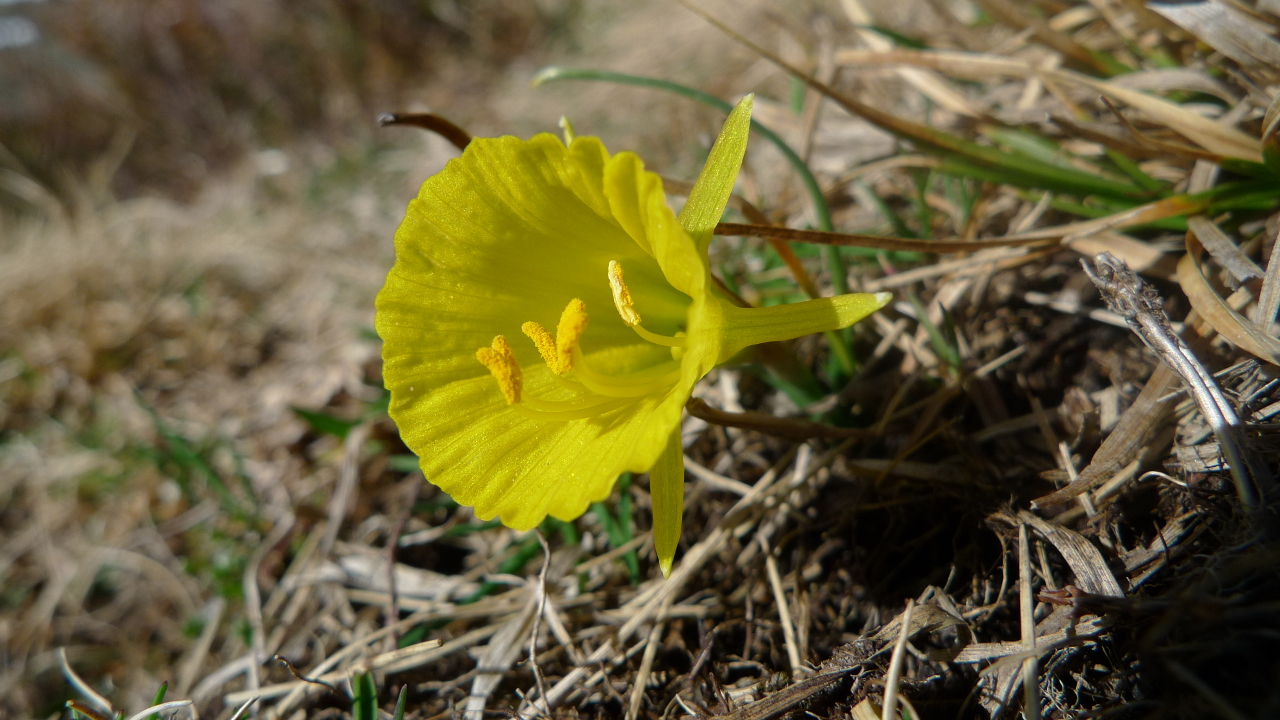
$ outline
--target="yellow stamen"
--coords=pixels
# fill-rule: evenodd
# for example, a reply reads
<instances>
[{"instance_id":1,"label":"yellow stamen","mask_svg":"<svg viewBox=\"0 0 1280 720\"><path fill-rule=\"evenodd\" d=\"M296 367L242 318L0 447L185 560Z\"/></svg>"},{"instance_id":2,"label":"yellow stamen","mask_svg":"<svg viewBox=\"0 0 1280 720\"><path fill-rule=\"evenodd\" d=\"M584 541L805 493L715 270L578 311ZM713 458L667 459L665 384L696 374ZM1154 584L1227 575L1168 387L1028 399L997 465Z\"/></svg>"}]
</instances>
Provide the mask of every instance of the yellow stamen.
<instances>
[{"instance_id":1,"label":"yellow stamen","mask_svg":"<svg viewBox=\"0 0 1280 720\"><path fill-rule=\"evenodd\" d=\"M531 321L523 324L522 330L535 344L544 360L552 371L558 375L566 375L573 367L573 350L577 345L586 327L588 319L584 304L579 298L575 298L568 303L562 314L558 324L555 338L539 323Z\"/></svg>"},{"instance_id":2,"label":"yellow stamen","mask_svg":"<svg viewBox=\"0 0 1280 720\"><path fill-rule=\"evenodd\" d=\"M641 317L634 307L633 299L625 283L621 265L616 261L610 260L608 267L608 278L615 306L623 322L644 339L650 342L668 347L681 348L686 346L686 340L681 337L672 337L659 335L651 332L641 326Z\"/></svg>"},{"instance_id":3,"label":"yellow stamen","mask_svg":"<svg viewBox=\"0 0 1280 720\"><path fill-rule=\"evenodd\" d=\"M575 352L575 378L591 392L608 397L638 397L667 389L679 380L681 371L678 363L674 362L665 363L623 376L612 376L601 374L590 368L579 348Z\"/></svg>"},{"instance_id":4,"label":"yellow stamen","mask_svg":"<svg viewBox=\"0 0 1280 720\"><path fill-rule=\"evenodd\" d=\"M608 267L608 278L615 306L624 323L630 327L638 325L641 321L641 317L635 309L632 297L624 281L623 270L620 264L616 261L610 260Z\"/></svg>"},{"instance_id":5,"label":"yellow stamen","mask_svg":"<svg viewBox=\"0 0 1280 720\"><path fill-rule=\"evenodd\" d=\"M639 325L635 325L631 328L642 338L654 344L675 348L684 348L688 345L686 338L682 336L675 337L659 335L651 332Z\"/></svg>"},{"instance_id":6,"label":"yellow stamen","mask_svg":"<svg viewBox=\"0 0 1280 720\"><path fill-rule=\"evenodd\" d=\"M510 405L517 405L521 401L522 375L520 367L509 344L501 334L494 338L490 347L477 350L476 359L488 368L496 381L502 394Z\"/></svg>"},{"instance_id":7,"label":"yellow stamen","mask_svg":"<svg viewBox=\"0 0 1280 720\"><path fill-rule=\"evenodd\" d=\"M557 374L564 374L558 368L556 346L555 340L547 330L537 322L530 321L523 324L521 331L533 341L547 365Z\"/></svg>"},{"instance_id":8,"label":"yellow stamen","mask_svg":"<svg viewBox=\"0 0 1280 720\"><path fill-rule=\"evenodd\" d=\"M562 314L557 326L556 341L556 355L559 369L557 374L564 374L573 368L573 351L585 331L588 319L584 302L577 298L573 298L568 304Z\"/></svg>"}]
</instances>

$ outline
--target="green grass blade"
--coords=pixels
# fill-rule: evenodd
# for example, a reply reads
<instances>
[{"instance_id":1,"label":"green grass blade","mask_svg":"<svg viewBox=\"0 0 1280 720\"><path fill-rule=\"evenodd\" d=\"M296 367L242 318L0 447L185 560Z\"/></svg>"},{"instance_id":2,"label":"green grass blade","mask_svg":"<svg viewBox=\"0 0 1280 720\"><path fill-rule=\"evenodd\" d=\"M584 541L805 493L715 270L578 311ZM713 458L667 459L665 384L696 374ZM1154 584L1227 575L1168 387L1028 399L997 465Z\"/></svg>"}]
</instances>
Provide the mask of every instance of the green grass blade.
<instances>
[{"instance_id":1,"label":"green grass blade","mask_svg":"<svg viewBox=\"0 0 1280 720\"><path fill-rule=\"evenodd\" d=\"M352 716L353 720L378 720L377 690L372 673L366 672L357 672L352 675L351 680L353 699Z\"/></svg>"},{"instance_id":2,"label":"green grass blade","mask_svg":"<svg viewBox=\"0 0 1280 720\"><path fill-rule=\"evenodd\" d=\"M1139 186L1150 192L1158 194L1166 194L1169 189L1169 184L1155 179L1140 169L1137 163L1122 153L1111 148L1106 148L1105 153L1114 166L1125 174Z\"/></svg>"},{"instance_id":3,"label":"green grass blade","mask_svg":"<svg viewBox=\"0 0 1280 720\"><path fill-rule=\"evenodd\" d=\"M1152 199L1149 194L1133 185L1125 185L1113 180L1096 177L1083 172L1050 166L1025 158L1018 158L1003 165L987 162L975 162L973 158L958 153L944 154L941 172L988 181L1000 184L1077 196L1096 195L1118 199L1131 199L1137 201ZM1102 186L1122 186L1127 188L1126 192L1113 192Z\"/></svg>"},{"instance_id":4,"label":"green grass blade","mask_svg":"<svg viewBox=\"0 0 1280 720\"><path fill-rule=\"evenodd\" d=\"M152 703L152 706L163 704L168 688L168 681L164 681L160 685ZM148 718L148 720L160 720L160 717L159 713L153 713Z\"/></svg>"},{"instance_id":5,"label":"green grass blade","mask_svg":"<svg viewBox=\"0 0 1280 720\"><path fill-rule=\"evenodd\" d=\"M394 714L392 720L403 720L407 706L407 685L403 685L400 690Z\"/></svg>"}]
</instances>

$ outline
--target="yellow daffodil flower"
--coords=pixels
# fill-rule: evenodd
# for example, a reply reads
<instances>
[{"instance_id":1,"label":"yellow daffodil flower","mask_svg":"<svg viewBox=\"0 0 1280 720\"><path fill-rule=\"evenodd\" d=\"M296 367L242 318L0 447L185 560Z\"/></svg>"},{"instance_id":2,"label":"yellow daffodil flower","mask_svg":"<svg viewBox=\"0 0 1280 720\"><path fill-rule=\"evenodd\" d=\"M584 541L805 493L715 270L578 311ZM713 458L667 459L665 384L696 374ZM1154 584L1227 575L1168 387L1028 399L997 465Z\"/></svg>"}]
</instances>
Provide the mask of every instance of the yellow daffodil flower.
<instances>
[{"instance_id":1,"label":"yellow daffodil flower","mask_svg":"<svg viewBox=\"0 0 1280 720\"><path fill-rule=\"evenodd\" d=\"M496 516L516 530L533 529L549 514L567 522L607 496L621 471L650 472L656 549L664 574L669 574L679 538L683 504L683 468L679 429L682 410L699 378L750 345L847 327L888 303L889 294L855 294L758 309L744 309L721 297L708 272L707 245L732 190L745 150L751 107L750 95L731 114L679 218L668 208L661 180L632 153L609 154L597 137L577 137L567 146L548 133L524 141L511 137L473 140L464 153L424 183L395 236L396 261L377 300L376 328L384 342L384 381L391 394L390 412L428 479L485 520Z\"/></svg>"}]
</instances>

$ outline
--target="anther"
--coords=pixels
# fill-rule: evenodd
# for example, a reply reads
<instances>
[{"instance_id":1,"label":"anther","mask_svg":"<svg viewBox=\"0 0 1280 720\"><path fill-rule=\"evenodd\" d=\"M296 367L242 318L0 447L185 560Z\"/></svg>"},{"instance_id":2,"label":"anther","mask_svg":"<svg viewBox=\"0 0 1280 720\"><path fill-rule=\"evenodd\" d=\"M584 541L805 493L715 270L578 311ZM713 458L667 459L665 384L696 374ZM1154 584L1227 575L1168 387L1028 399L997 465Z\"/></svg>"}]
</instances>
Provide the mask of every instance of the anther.
<instances>
[{"instance_id":1,"label":"anther","mask_svg":"<svg viewBox=\"0 0 1280 720\"><path fill-rule=\"evenodd\" d=\"M476 357L492 374L509 405L516 405L520 403L522 387L522 375L520 367L509 344L501 334L493 339L491 347L477 349Z\"/></svg>"},{"instance_id":2,"label":"anther","mask_svg":"<svg viewBox=\"0 0 1280 720\"><path fill-rule=\"evenodd\" d=\"M573 298L565 308L559 321L555 338L539 323L531 321L523 324L521 331L534 342L544 360L553 372L559 375L566 375L573 367L573 350L577 345L587 325L587 316L584 303L579 298Z\"/></svg>"},{"instance_id":3,"label":"anther","mask_svg":"<svg viewBox=\"0 0 1280 720\"><path fill-rule=\"evenodd\" d=\"M632 297L624 281L623 270L620 264L616 261L611 260L608 265L608 278L615 306L624 323L629 327L633 327L641 323L641 317L635 309Z\"/></svg>"},{"instance_id":4,"label":"anther","mask_svg":"<svg viewBox=\"0 0 1280 720\"><path fill-rule=\"evenodd\" d=\"M555 374L564 374L567 370L561 371L558 366L558 358L555 340L547 330L537 322L529 321L522 324L522 332L534 342L542 357Z\"/></svg>"},{"instance_id":5,"label":"anther","mask_svg":"<svg viewBox=\"0 0 1280 720\"><path fill-rule=\"evenodd\" d=\"M586 329L588 318L585 307L585 303L578 298L574 298L568 304L562 314L557 326L556 341L557 359L563 370L560 374L569 371L573 365L573 352Z\"/></svg>"}]
</instances>

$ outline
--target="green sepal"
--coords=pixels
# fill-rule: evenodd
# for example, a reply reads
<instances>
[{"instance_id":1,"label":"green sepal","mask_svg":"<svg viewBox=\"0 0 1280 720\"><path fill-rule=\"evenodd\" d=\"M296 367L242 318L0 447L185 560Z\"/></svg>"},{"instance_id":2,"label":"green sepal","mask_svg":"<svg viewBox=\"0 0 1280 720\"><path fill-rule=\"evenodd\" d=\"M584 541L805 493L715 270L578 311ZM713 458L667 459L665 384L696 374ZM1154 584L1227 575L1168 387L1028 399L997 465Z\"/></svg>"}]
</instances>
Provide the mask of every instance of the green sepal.
<instances>
[{"instance_id":1,"label":"green sepal","mask_svg":"<svg viewBox=\"0 0 1280 720\"><path fill-rule=\"evenodd\" d=\"M754 96L750 93L740 101L726 120L705 164L678 217L680 224L694 240L699 252L705 254L715 227L719 223L735 184L744 157L751 125L750 120Z\"/></svg>"}]
</instances>

